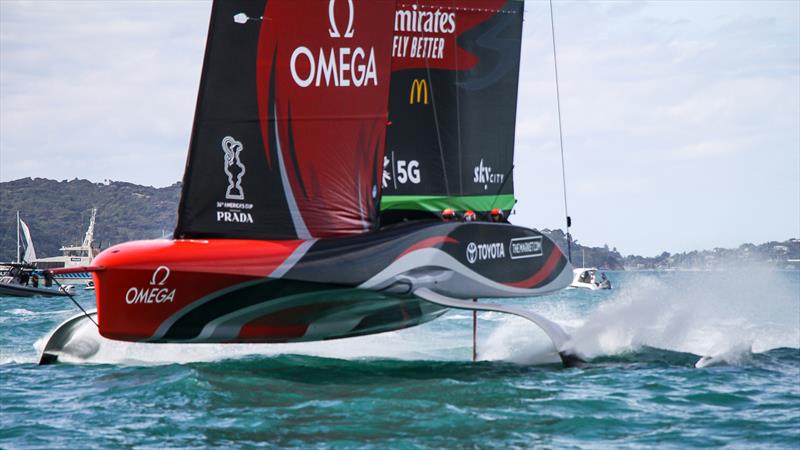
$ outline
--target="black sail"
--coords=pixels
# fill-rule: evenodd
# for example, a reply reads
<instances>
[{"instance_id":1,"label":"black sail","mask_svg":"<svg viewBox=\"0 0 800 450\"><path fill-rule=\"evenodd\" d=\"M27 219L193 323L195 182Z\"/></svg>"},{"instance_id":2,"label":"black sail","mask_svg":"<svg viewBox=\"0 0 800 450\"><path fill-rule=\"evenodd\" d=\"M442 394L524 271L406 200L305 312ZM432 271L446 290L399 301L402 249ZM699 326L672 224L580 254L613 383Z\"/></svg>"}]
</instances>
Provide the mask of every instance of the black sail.
<instances>
[{"instance_id":1,"label":"black sail","mask_svg":"<svg viewBox=\"0 0 800 450\"><path fill-rule=\"evenodd\" d=\"M259 127L251 124L259 115L255 86L256 60L259 29L258 23L239 24L232 19L237 14L242 13L249 17L261 17L264 10L264 1L242 2L218 2L213 3L189 152L186 165L175 237L202 237L255 236L267 234L288 238L296 237L290 218L279 176L275 171L257 177L246 172L241 175L241 168L235 163L236 157L246 168L267 167L266 155L261 151L251 151L250 147L265 148ZM244 149L235 154L230 179L225 170L228 166L221 140L228 136L245 143ZM268 209L246 208L252 197L275 206ZM226 212L230 217L242 218L242 221L225 221ZM222 214L221 221L216 221L218 212Z\"/></svg>"}]
</instances>

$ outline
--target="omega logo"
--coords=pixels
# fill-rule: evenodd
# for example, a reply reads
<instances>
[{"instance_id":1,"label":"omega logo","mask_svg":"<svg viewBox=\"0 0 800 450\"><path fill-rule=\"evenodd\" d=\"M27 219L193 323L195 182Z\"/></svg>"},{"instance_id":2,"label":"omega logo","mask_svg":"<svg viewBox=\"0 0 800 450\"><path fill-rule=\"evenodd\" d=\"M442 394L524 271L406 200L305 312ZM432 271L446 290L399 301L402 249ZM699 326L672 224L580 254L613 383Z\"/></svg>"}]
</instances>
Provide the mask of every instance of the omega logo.
<instances>
[{"instance_id":1,"label":"omega logo","mask_svg":"<svg viewBox=\"0 0 800 450\"><path fill-rule=\"evenodd\" d=\"M336 0L329 0L329 7L328 9L330 26L329 33L330 37L334 38L338 38L342 37L339 31L334 13L335 9ZM354 33L353 27L354 17L354 9L353 0L348 0L348 8L349 10L347 28L343 38L352 38Z\"/></svg>"},{"instance_id":2,"label":"omega logo","mask_svg":"<svg viewBox=\"0 0 800 450\"><path fill-rule=\"evenodd\" d=\"M294 50L290 58L289 67L291 75L295 83L302 88L313 87L355 87L378 86L378 76L377 72L374 46L367 48L357 46L344 46L323 47L313 50L306 46L301 45ZM347 28L342 36L339 27L343 22L337 24L335 13L336 0L329 0L328 10L329 22L329 35L333 38L354 38L353 26L355 11L353 0L347 0L348 10Z\"/></svg>"},{"instance_id":3,"label":"omega logo","mask_svg":"<svg viewBox=\"0 0 800 450\"><path fill-rule=\"evenodd\" d=\"M167 280L170 274L169 268L165 266L159 266L154 272L151 279L150 285L153 286L158 285L163 286ZM163 278L160 278L160 281L156 282L159 278L159 274L163 272Z\"/></svg>"},{"instance_id":4,"label":"omega logo","mask_svg":"<svg viewBox=\"0 0 800 450\"><path fill-rule=\"evenodd\" d=\"M131 287L126 291L125 298L125 302L130 305L135 304L159 304L169 302L173 302L176 294L176 288L163 287L166 283L170 275L170 269L166 266L158 266L152 274L148 288Z\"/></svg>"}]
</instances>

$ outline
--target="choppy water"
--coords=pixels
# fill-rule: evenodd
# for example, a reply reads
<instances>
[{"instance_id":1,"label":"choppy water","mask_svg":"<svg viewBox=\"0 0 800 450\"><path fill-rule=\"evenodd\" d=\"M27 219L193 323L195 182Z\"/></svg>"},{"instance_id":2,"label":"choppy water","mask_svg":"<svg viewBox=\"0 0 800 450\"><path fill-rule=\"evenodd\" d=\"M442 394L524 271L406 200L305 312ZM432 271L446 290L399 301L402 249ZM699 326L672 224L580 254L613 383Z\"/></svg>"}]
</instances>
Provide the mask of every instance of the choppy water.
<instances>
[{"instance_id":1,"label":"choppy water","mask_svg":"<svg viewBox=\"0 0 800 450\"><path fill-rule=\"evenodd\" d=\"M678 448L711 446L797 448L800 442L800 273L751 270L738 273L610 273L617 288L609 293L569 289L551 297L517 301L568 327L578 350L593 359L585 368L561 369L543 333L522 320L488 312L479 316L479 363L471 363L471 313L452 311L433 323L395 333L320 343L281 345L151 345L105 342L90 362L38 367L34 344L76 309L67 299L0 299L0 448L248 448L259 447L390 448L669 447ZM701 355L716 356L714 366L694 368ZM81 292L78 299L87 307L94 306L91 292Z\"/></svg>"}]
</instances>

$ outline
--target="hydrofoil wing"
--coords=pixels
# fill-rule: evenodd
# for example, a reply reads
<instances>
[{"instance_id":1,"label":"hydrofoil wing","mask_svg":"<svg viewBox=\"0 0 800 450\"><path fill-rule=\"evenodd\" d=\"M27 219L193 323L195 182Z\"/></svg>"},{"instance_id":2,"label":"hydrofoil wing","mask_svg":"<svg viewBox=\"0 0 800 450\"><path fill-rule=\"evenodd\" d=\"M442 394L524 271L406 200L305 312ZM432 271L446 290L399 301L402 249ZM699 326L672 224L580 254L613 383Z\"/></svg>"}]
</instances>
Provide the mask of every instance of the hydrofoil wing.
<instances>
[{"instance_id":1,"label":"hydrofoil wing","mask_svg":"<svg viewBox=\"0 0 800 450\"><path fill-rule=\"evenodd\" d=\"M414 295L435 304L450 308L478 311L492 311L515 315L523 318L532 322L541 328L553 343L564 365L570 368L584 361L576 355L570 347L570 336L556 323L547 319L542 316L531 311L516 307L504 305L480 303L476 301L462 300L441 295L427 288L421 288L414 291Z\"/></svg>"}]
</instances>

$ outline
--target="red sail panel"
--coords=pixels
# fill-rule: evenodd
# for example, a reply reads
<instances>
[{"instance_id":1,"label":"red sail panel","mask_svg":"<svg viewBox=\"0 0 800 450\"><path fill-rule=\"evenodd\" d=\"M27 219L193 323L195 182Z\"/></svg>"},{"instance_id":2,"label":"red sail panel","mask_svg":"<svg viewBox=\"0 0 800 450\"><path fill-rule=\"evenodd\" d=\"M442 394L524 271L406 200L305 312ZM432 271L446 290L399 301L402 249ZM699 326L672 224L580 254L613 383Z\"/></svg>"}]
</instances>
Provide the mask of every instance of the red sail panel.
<instances>
[{"instance_id":1,"label":"red sail panel","mask_svg":"<svg viewBox=\"0 0 800 450\"><path fill-rule=\"evenodd\" d=\"M384 149L391 70L391 48L395 1L341 0L314 1L272 0L266 3L258 42L256 84L261 131L268 166L279 173L294 228L299 238L328 237L356 234L372 229L377 218L378 186Z\"/></svg>"},{"instance_id":2,"label":"red sail panel","mask_svg":"<svg viewBox=\"0 0 800 450\"><path fill-rule=\"evenodd\" d=\"M470 30L499 14L512 14L516 11L502 9L509 0L462 0L455 2L451 0L399 0L397 4L393 28L394 29L392 70L421 69L470 70L480 61L478 56L457 43L460 37Z\"/></svg>"}]
</instances>

